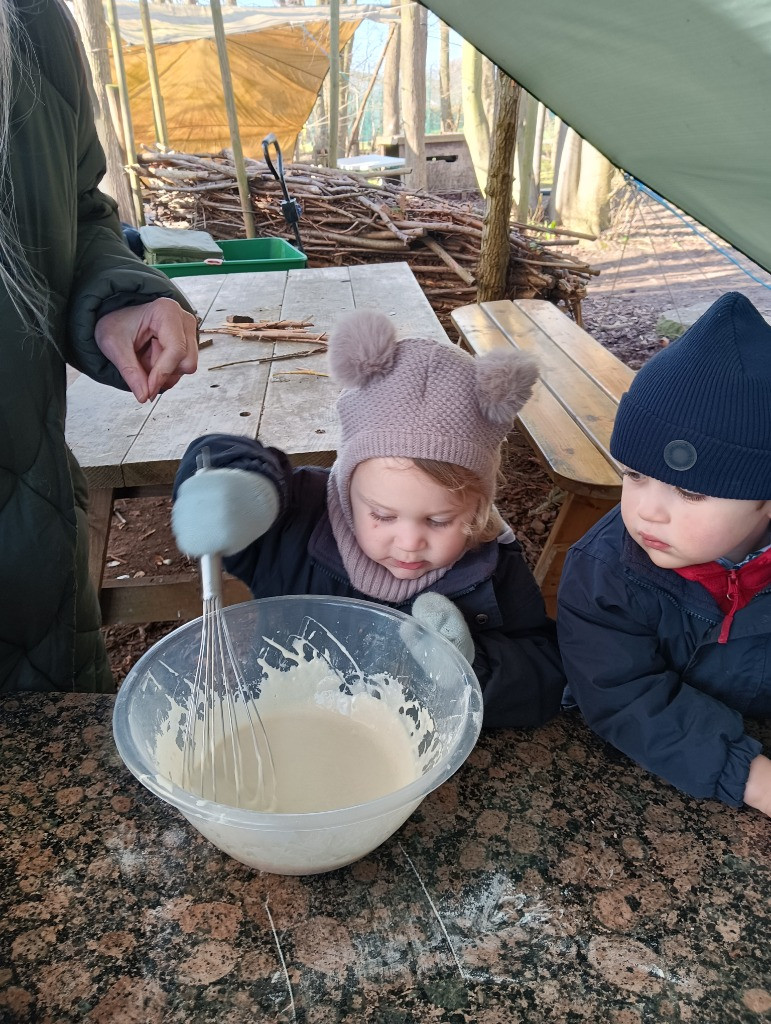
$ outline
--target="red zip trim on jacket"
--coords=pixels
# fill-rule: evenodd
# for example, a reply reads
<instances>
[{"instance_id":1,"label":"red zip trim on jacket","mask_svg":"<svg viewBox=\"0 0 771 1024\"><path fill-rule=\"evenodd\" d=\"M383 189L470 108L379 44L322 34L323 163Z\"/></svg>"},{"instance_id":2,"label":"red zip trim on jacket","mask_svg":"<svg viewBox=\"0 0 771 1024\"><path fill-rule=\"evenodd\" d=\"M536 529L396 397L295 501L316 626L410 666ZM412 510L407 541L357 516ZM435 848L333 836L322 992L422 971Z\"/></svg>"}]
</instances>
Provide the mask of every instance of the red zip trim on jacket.
<instances>
[{"instance_id":1,"label":"red zip trim on jacket","mask_svg":"<svg viewBox=\"0 0 771 1024\"><path fill-rule=\"evenodd\" d=\"M718 643L726 643L736 613L750 602L754 596L771 583L771 549L767 549L739 567L729 569L715 561L673 570L683 577L701 584L712 595L721 611L725 614L718 639Z\"/></svg>"},{"instance_id":2,"label":"red zip trim on jacket","mask_svg":"<svg viewBox=\"0 0 771 1024\"><path fill-rule=\"evenodd\" d=\"M732 603L728 613L724 619L721 628L718 643L726 643L735 614L739 607L739 603L741 599L741 591L738 576L738 572L735 568L728 571L726 598Z\"/></svg>"}]
</instances>

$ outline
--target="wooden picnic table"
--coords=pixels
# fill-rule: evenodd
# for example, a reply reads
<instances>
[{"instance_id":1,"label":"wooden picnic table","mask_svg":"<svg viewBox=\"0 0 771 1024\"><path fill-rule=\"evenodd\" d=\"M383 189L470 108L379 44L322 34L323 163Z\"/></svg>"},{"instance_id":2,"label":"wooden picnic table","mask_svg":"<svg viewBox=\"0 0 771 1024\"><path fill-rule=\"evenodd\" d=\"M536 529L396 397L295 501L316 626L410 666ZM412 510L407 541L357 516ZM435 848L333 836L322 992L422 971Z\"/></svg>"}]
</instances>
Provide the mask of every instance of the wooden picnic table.
<instances>
[{"instance_id":1,"label":"wooden picnic table","mask_svg":"<svg viewBox=\"0 0 771 1024\"><path fill-rule=\"evenodd\" d=\"M169 495L177 468L190 441L209 432L250 435L287 452L295 464L331 465L337 445L337 428L334 407L338 389L327 375L326 353L271 362L247 361L309 349L311 344L247 341L225 334L206 332L225 324L227 315L249 315L255 320L308 320L315 332L329 331L343 313L356 309L377 309L392 317L399 336L429 336L448 343L447 336L406 262L346 267L184 277L175 280L202 319L201 339L213 343L200 351L199 370L150 403L140 406L131 394L102 386L81 374L68 389L67 440L86 475L90 492L90 572L100 596L105 624L186 619L201 613L198 584L185 577L102 580L113 504L115 498ZM246 600L249 593L237 580L226 580L226 601Z\"/></svg>"}]
</instances>

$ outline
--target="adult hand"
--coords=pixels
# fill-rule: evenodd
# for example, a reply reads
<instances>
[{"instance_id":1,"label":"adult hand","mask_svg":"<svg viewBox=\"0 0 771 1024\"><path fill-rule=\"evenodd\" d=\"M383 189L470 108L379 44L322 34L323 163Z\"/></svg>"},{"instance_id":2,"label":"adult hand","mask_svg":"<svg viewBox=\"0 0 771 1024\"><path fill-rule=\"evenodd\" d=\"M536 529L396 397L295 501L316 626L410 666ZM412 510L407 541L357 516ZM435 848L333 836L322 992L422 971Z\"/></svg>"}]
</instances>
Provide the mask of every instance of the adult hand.
<instances>
[{"instance_id":1,"label":"adult hand","mask_svg":"<svg viewBox=\"0 0 771 1024\"><path fill-rule=\"evenodd\" d=\"M96 322L95 339L100 350L116 367L140 404L153 399L162 391L173 387L183 375L195 372L198 358L196 318L171 298L162 297L149 303L129 307L106 314Z\"/></svg>"},{"instance_id":2,"label":"adult hand","mask_svg":"<svg viewBox=\"0 0 771 1024\"><path fill-rule=\"evenodd\" d=\"M771 759L763 755L758 755L751 761L749 774L744 793L744 803L759 810L768 816L771 816Z\"/></svg>"}]
</instances>

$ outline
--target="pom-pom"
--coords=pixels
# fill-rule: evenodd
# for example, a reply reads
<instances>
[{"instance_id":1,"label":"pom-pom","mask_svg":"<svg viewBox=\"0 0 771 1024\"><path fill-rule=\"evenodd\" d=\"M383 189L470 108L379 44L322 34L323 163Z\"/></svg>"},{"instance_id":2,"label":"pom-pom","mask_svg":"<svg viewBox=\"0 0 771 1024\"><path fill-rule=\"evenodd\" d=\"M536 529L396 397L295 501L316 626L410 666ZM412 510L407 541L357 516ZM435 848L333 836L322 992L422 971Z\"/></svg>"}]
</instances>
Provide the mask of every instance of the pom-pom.
<instances>
[{"instance_id":1,"label":"pom-pom","mask_svg":"<svg viewBox=\"0 0 771 1024\"><path fill-rule=\"evenodd\" d=\"M529 354L513 351L493 353L475 358L477 400L482 414L489 422L506 427L513 426L517 414L531 396L533 387L539 376L538 364Z\"/></svg>"},{"instance_id":2,"label":"pom-pom","mask_svg":"<svg viewBox=\"0 0 771 1024\"><path fill-rule=\"evenodd\" d=\"M396 331L390 319L379 312L361 310L349 314L340 321L330 335L328 346L329 364L333 379L344 387L357 388L387 375L392 368L396 353Z\"/></svg>"}]
</instances>

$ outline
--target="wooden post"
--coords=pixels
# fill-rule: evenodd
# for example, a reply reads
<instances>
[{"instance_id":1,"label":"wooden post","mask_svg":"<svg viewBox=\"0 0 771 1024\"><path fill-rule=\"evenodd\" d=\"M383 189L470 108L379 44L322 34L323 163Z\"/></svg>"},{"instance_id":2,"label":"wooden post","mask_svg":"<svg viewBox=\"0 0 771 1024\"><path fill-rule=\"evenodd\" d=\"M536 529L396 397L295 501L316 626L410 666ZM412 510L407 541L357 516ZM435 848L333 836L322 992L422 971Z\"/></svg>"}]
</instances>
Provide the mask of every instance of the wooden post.
<instances>
[{"instance_id":1,"label":"wooden post","mask_svg":"<svg viewBox=\"0 0 771 1024\"><path fill-rule=\"evenodd\" d=\"M211 11L219 60L222 83L238 187L244 221L246 238L256 238L254 219L240 136L232 84L222 12L219 0L210 0Z\"/></svg>"},{"instance_id":2,"label":"wooden post","mask_svg":"<svg viewBox=\"0 0 771 1024\"><path fill-rule=\"evenodd\" d=\"M340 42L339 29L340 23L339 0L330 0L330 32L329 53L330 65L329 128L328 167L337 167L338 149L339 116L340 96Z\"/></svg>"},{"instance_id":3,"label":"wooden post","mask_svg":"<svg viewBox=\"0 0 771 1024\"><path fill-rule=\"evenodd\" d=\"M120 101L125 153L129 165L128 172L137 227L145 223L140 179L132 166L137 158L134 139L126 75L115 0L107 0L106 9L111 38Z\"/></svg>"},{"instance_id":4,"label":"wooden post","mask_svg":"<svg viewBox=\"0 0 771 1024\"><path fill-rule=\"evenodd\" d=\"M486 191L487 195L477 279L478 283L477 302L505 298L510 252L510 222L515 149L517 130L520 87L499 68L496 80L497 111L493 131Z\"/></svg>"},{"instance_id":5,"label":"wooden post","mask_svg":"<svg viewBox=\"0 0 771 1024\"><path fill-rule=\"evenodd\" d=\"M163 101L160 89L159 75L155 56L148 0L139 0L139 5L143 31L144 41L151 92L157 142L168 149L168 136Z\"/></svg>"}]
</instances>

